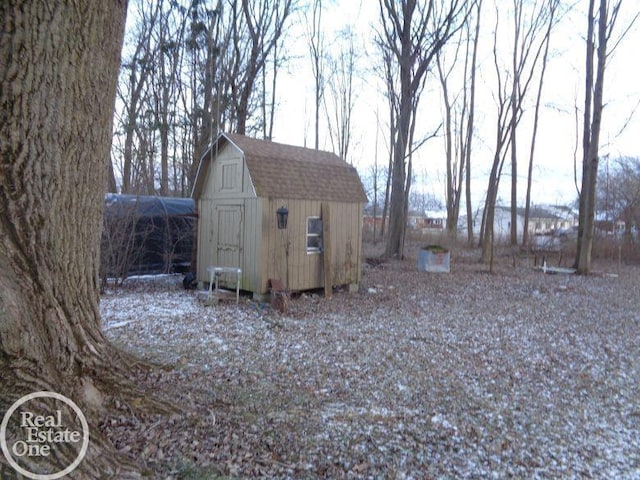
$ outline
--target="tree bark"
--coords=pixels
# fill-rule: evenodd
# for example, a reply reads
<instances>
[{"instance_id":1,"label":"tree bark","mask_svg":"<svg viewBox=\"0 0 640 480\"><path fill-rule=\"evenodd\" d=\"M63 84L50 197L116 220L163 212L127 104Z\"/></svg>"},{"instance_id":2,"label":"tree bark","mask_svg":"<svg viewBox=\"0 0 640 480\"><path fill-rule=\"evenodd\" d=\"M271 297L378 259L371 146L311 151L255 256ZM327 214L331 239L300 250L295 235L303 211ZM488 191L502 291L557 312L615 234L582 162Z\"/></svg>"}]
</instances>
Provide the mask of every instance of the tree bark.
<instances>
[{"instance_id":1,"label":"tree bark","mask_svg":"<svg viewBox=\"0 0 640 480\"><path fill-rule=\"evenodd\" d=\"M494 224L497 195L504 157L500 157L501 150L497 149L495 153L491 171L490 173L484 212L481 236L482 256L481 261L490 265L490 271L492 271L493 263L494 233Z\"/></svg>"},{"instance_id":2,"label":"tree bark","mask_svg":"<svg viewBox=\"0 0 640 480\"><path fill-rule=\"evenodd\" d=\"M314 97L314 149L319 150L319 134L320 112L325 87L324 68L324 39L321 28L322 14L322 4L321 0L314 0L311 10L312 10L311 27L308 33L309 37L309 47L315 84Z\"/></svg>"},{"instance_id":3,"label":"tree bark","mask_svg":"<svg viewBox=\"0 0 640 480\"><path fill-rule=\"evenodd\" d=\"M54 390L71 398L83 408L91 426L97 425L101 407L88 399L86 385L104 383L106 372L119 369L116 355L102 333L98 304L99 244L110 147L113 111L126 11L126 1L60 1L45 5L37 1L3 0L0 4L0 57L3 67L0 72L0 241L0 410L4 411L20 396L38 390ZM118 468L103 439L94 429L90 449L76 474L83 478L100 478ZM50 462L65 462L52 456Z\"/></svg>"},{"instance_id":4,"label":"tree bark","mask_svg":"<svg viewBox=\"0 0 640 480\"><path fill-rule=\"evenodd\" d=\"M448 76L451 70L445 73L442 64L443 61L439 53L436 57L436 64L442 91L442 98L445 117L444 121L445 129L444 135L446 167L445 194L445 199L447 214L446 224L445 228L449 236L454 239L456 234L458 213L456 208L459 203L460 190L457 187L459 177L456 176L457 169L458 164L454 161L453 144L454 139L452 111L452 107L448 87ZM466 98L466 89L462 93ZM461 115L461 125L463 122L463 115ZM463 101L463 108L466 106Z\"/></svg>"},{"instance_id":5,"label":"tree bark","mask_svg":"<svg viewBox=\"0 0 640 480\"><path fill-rule=\"evenodd\" d=\"M585 113L585 120L583 136L583 173L580 200L578 239L576 257L574 265L578 273L583 274L589 273L591 266L591 255L593 243L596 189L599 154L599 140L603 106L604 78L607 55L608 28L613 28L613 24L609 25L607 0L600 0L598 16L597 49L595 49L593 33L594 17L594 0L589 3L586 74ZM594 70L593 59L594 49L597 54L597 63L595 69L595 84L594 81Z\"/></svg>"},{"instance_id":6,"label":"tree bark","mask_svg":"<svg viewBox=\"0 0 640 480\"><path fill-rule=\"evenodd\" d=\"M518 113L521 103L519 96L520 86L520 75L519 60L518 58L522 23L522 7L518 0L514 0L514 43L512 55L512 69L513 75L510 106L511 110L511 123L509 127L510 132L511 162L511 195L510 218L510 245L513 246L517 245L517 144L517 129Z\"/></svg>"},{"instance_id":7,"label":"tree bark","mask_svg":"<svg viewBox=\"0 0 640 480\"><path fill-rule=\"evenodd\" d=\"M474 224L471 197L471 157L475 110L475 95L477 55L482 7L482 0L477 1L477 14L473 44L473 48L471 68L469 114L468 118L466 136L466 146L464 158L466 176L465 181L465 192L467 220L467 244L469 247L473 246L474 238L474 232L473 230Z\"/></svg>"}]
</instances>

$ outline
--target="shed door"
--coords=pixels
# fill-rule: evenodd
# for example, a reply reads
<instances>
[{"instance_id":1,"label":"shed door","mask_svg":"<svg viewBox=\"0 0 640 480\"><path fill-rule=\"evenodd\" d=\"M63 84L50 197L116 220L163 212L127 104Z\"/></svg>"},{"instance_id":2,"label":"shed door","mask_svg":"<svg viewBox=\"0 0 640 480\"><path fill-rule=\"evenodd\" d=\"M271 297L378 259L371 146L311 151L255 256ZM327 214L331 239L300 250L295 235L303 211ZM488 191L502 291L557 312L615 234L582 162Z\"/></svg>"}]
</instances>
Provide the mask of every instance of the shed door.
<instances>
[{"instance_id":1,"label":"shed door","mask_svg":"<svg viewBox=\"0 0 640 480\"><path fill-rule=\"evenodd\" d=\"M217 239L217 266L224 266L241 268L242 239L243 223L243 210L241 205L218 205L216 209L217 223L216 221L217 233L216 231Z\"/></svg>"}]
</instances>

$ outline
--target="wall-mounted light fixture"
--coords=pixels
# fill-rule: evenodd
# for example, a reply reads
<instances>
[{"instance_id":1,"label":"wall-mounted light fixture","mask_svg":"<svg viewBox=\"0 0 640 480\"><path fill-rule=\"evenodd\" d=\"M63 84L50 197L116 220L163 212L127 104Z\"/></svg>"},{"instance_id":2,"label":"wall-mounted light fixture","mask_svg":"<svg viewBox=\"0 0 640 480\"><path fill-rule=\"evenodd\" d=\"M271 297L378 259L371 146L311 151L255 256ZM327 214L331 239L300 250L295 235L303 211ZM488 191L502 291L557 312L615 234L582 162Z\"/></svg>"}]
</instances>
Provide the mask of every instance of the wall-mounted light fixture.
<instances>
[{"instance_id":1,"label":"wall-mounted light fixture","mask_svg":"<svg viewBox=\"0 0 640 480\"><path fill-rule=\"evenodd\" d=\"M288 214L288 210L286 207L282 206L281 207L277 209L276 213L277 217L277 228L280 229L286 229L287 227Z\"/></svg>"}]
</instances>

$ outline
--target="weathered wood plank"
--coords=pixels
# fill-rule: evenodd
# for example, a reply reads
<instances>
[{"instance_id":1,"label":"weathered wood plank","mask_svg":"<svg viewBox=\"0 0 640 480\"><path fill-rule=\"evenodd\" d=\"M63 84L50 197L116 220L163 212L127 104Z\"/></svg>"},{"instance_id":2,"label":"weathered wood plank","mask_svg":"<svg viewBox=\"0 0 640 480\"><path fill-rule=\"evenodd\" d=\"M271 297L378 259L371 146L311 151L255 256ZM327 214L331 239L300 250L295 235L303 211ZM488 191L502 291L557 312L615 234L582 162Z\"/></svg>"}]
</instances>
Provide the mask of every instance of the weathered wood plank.
<instances>
[{"instance_id":1,"label":"weathered wood plank","mask_svg":"<svg viewBox=\"0 0 640 480\"><path fill-rule=\"evenodd\" d=\"M332 262L331 249L331 223L329 203L323 201L321 209L323 236L323 256L324 278L324 293L326 298L330 298L332 295L332 275L331 266Z\"/></svg>"}]
</instances>

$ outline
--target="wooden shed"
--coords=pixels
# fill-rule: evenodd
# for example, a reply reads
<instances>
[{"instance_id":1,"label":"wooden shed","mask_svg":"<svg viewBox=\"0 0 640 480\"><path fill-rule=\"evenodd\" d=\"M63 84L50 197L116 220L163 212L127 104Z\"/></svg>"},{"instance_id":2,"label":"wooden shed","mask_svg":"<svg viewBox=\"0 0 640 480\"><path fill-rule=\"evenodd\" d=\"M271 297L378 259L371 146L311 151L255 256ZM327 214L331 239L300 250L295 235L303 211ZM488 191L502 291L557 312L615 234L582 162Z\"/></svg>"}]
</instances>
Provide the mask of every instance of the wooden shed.
<instances>
[{"instance_id":1,"label":"wooden shed","mask_svg":"<svg viewBox=\"0 0 640 480\"><path fill-rule=\"evenodd\" d=\"M199 217L197 244L197 277L199 281L209 282L207 268L211 266L234 267L242 269L240 288L261 295L269 292L269 279L279 279L290 292L344 285L357 288L361 275L362 218L366 197L356 169L332 153L256 139L241 135L222 133L201 159L193 192ZM287 228L278 229L276 212L283 207L288 211Z\"/></svg>"}]
</instances>

